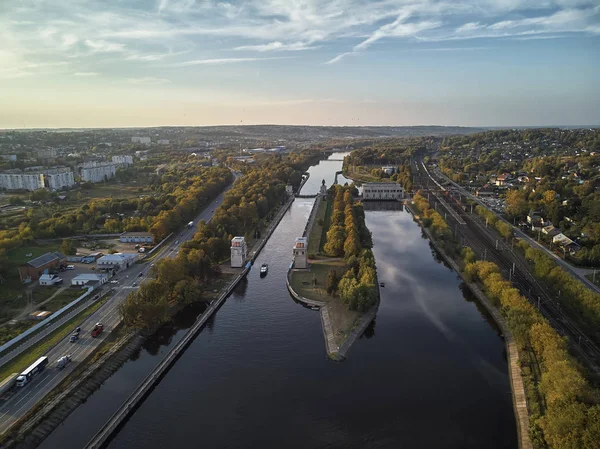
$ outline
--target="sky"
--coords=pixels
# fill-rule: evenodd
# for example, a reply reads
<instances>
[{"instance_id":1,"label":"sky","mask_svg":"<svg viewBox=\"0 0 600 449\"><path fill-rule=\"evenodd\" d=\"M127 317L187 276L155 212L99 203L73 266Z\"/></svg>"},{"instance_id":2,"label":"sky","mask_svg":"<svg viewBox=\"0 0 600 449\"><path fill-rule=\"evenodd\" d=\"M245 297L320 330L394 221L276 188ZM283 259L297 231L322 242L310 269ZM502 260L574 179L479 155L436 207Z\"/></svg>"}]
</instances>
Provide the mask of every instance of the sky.
<instances>
[{"instance_id":1,"label":"sky","mask_svg":"<svg viewBox=\"0 0 600 449\"><path fill-rule=\"evenodd\" d=\"M237 1L196 0L0 0L0 128L65 127L119 127L239 124L533 126L558 125L600 125L600 0L259 0Z\"/></svg>"}]
</instances>

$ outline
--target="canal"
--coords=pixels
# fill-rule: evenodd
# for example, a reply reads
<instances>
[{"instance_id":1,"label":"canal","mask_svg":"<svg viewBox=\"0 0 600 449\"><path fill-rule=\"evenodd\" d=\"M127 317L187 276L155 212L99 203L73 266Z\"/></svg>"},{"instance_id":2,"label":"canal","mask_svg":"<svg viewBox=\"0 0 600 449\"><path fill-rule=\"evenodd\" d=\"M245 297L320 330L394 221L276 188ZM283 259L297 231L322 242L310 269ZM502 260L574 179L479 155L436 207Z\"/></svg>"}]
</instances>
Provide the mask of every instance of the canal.
<instances>
[{"instance_id":1,"label":"canal","mask_svg":"<svg viewBox=\"0 0 600 449\"><path fill-rule=\"evenodd\" d=\"M207 447L380 448L415 447L438 448L517 448L516 432L503 343L497 331L451 270L440 262L408 212L397 210L366 210L367 223L372 232L379 278L386 283L381 290L381 305L375 321L355 344L344 362L332 362L326 358L319 314L293 302L285 287L285 274L291 259L291 244L302 233L313 200L296 200L257 259L256 264L269 263L269 274L261 279L257 270L251 270L247 280L241 284L108 446L112 449L186 447L202 445ZM48 437L41 447L81 448L194 320L192 313L160 332ZM322 162L310 171L317 190L323 178L329 184L342 162Z\"/></svg>"}]
</instances>

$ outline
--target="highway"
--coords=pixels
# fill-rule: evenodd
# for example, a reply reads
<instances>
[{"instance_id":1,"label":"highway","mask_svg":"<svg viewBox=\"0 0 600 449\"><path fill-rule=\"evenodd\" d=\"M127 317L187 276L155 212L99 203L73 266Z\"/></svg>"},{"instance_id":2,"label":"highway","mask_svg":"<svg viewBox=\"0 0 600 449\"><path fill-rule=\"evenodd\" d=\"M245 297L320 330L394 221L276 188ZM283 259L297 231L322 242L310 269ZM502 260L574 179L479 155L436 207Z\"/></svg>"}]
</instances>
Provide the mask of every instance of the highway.
<instances>
[{"instance_id":1,"label":"highway","mask_svg":"<svg viewBox=\"0 0 600 449\"><path fill-rule=\"evenodd\" d=\"M192 228L181 231L181 235L174 235L158 252L150 263L139 263L135 264L127 270L120 273L111 279L120 281L113 296L95 312L79 325L81 328L80 339L74 343L69 342L70 334L45 354L49 359L48 367L32 379L30 383L21 388L14 387L0 402L0 435L5 432L72 372L80 362L89 356L121 321L118 307L121 302L149 276L150 266L156 261L166 257L175 257L182 243L192 238L196 230L196 225L199 220L209 221L212 217L215 209L221 204L225 192L230 189L231 184L196 217ZM56 362L62 355L71 354L73 361L62 370L56 369ZM90 333L96 322L104 323L104 331L98 338L91 338Z\"/></svg>"},{"instance_id":2,"label":"highway","mask_svg":"<svg viewBox=\"0 0 600 449\"><path fill-rule=\"evenodd\" d=\"M506 278L511 280L514 286L537 308L559 334L569 337L571 348L586 365L596 374L600 374L598 363L600 359L600 348L588 337L577 323L565 314L556 298L548 294L531 273L526 261L515 253L489 228L485 226L476 215L472 215L466 212L457 204L459 200L440 203L436 194L429 195L431 205L444 216L457 237L465 244L474 250L478 258L491 261L497 264ZM438 189L439 184L429 182L433 179L430 173L415 165L416 170L414 182L432 193ZM456 214L460 215L462 224L456 220ZM450 208L450 213L445 215L446 207Z\"/></svg>"}]
</instances>

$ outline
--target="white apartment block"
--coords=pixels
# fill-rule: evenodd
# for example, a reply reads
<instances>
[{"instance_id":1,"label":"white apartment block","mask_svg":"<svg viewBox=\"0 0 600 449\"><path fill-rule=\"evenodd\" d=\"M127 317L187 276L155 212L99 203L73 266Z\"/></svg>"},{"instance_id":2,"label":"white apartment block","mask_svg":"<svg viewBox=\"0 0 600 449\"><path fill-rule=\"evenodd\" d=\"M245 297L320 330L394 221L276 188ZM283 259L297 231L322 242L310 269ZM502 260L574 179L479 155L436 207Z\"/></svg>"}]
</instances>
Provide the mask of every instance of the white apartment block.
<instances>
[{"instance_id":1,"label":"white apartment block","mask_svg":"<svg viewBox=\"0 0 600 449\"><path fill-rule=\"evenodd\" d=\"M0 173L0 188L8 190L25 190L32 191L44 188L44 175L40 173Z\"/></svg>"},{"instance_id":2,"label":"white apartment block","mask_svg":"<svg viewBox=\"0 0 600 449\"><path fill-rule=\"evenodd\" d=\"M81 169L81 179L86 182L90 182L94 183L104 181L105 179L109 179L115 176L116 172L117 165L112 163L110 163L101 165L99 164L93 167L85 167Z\"/></svg>"},{"instance_id":3,"label":"white apartment block","mask_svg":"<svg viewBox=\"0 0 600 449\"><path fill-rule=\"evenodd\" d=\"M149 137L142 137L136 136L131 138L131 142L133 143L146 144L150 144L151 142L151 138Z\"/></svg>"},{"instance_id":4,"label":"white apartment block","mask_svg":"<svg viewBox=\"0 0 600 449\"><path fill-rule=\"evenodd\" d=\"M44 175L45 179L46 186L50 189L54 191L63 189L71 187L75 184L74 175L73 171L65 169L61 170L55 170L49 171Z\"/></svg>"},{"instance_id":5,"label":"white apartment block","mask_svg":"<svg viewBox=\"0 0 600 449\"><path fill-rule=\"evenodd\" d=\"M37 156L40 158L56 158L58 154L58 152L56 148L45 148L47 149L43 149L37 150Z\"/></svg>"},{"instance_id":6,"label":"white apartment block","mask_svg":"<svg viewBox=\"0 0 600 449\"><path fill-rule=\"evenodd\" d=\"M121 166L125 166L132 165L133 163L133 157L130 155L116 155L112 156L112 162L120 165Z\"/></svg>"}]
</instances>

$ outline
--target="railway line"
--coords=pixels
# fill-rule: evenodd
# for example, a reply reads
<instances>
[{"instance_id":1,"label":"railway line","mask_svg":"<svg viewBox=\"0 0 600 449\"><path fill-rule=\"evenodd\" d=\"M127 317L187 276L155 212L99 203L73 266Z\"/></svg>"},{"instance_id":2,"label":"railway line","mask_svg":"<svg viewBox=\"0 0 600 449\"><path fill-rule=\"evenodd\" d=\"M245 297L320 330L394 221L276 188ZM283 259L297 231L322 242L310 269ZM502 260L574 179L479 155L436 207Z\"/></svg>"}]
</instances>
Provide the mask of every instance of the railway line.
<instances>
[{"instance_id":1,"label":"railway line","mask_svg":"<svg viewBox=\"0 0 600 449\"><path fill-rule=\"evenodd\" d=\"M429 171L421 164L414 163L414 184L419 185L428 196L432 206L445 217L447 222L457 238L465 245L471 247L480 260L487 260L497 264L506 278L510 280L523 296L536 307L560 335L568 337L571 349L586 365L591 371L600 377L600 349L562 309L557 297L552 297L531 273L526 261L516 254L500 239L475 216L465 211L460 201L450 195L447 201L440 201L441 196L450 193L446 188L433 179Z\"/></svg>"}]
</instances>

